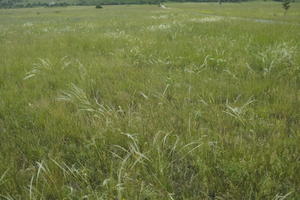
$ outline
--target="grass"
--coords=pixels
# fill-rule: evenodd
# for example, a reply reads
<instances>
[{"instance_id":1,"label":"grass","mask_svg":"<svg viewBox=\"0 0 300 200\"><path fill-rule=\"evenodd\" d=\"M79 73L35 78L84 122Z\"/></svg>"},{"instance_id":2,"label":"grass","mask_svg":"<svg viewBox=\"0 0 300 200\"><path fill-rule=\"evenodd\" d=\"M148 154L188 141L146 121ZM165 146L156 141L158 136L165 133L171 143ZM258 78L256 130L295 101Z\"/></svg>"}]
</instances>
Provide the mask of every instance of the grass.
<instances>
[{"instance_id":1,"label":"grass","mask_svg":"<svg viewBox=\"0 0 300 200\"><path fill-rule=\"evenodd\" d=\"M279 3L253 3L215 5L211 3L191 4L166 4L169 9L162 9L157 6L144 5L136 6L107 6L100 10L90 7L42 8L0 10L0 191L1 199L116 199L120 200L147 199L180 199L184 200L209 199L300 199L300 122L300 66L299 47L300 43L299 4L294 3L285 17ZM272 19L272 23L253 19ZM206 17L205 13L217 15Z\"/></svg>"},{"instance_id":2,"label":"grass","mask_svg":"<svg viewBox=\"0 0 300 200\"><path fill-rule=\"evenodd\" d=\"M202 3L201 6L197 6L195 7L193 3L185 3L184 5L178 4L179 6L173 5L179 9L188 9L193 12L211 15L219 15L229 17L251 18L254 19L268 19L281 21L299 23L300 21L299 2L291 3L291 6L286 17L284 14L284 10L282 7L282 2L266 2L260 1L262 2L256 1L258 2L234 3L222 4L222 5L210 3ZM232 4L234 5L227 5Z\"/></svg>"}]
</instances>

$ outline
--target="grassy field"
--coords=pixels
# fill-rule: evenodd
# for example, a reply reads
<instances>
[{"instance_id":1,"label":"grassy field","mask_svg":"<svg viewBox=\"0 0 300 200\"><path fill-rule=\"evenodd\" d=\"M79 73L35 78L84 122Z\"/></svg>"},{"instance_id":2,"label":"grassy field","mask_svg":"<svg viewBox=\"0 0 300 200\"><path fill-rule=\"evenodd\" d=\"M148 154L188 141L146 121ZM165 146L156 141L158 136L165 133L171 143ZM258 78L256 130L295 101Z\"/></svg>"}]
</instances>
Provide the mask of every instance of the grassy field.
<instances>
[{"instance_id":1,"label":"grassy field","mask_svg":"<svg viewBox=\"0 0 300 200\"><path fill-rule=\"evenodd\" d=\"M300 3L294 3L285 17L280 3L254 3L230 4L167 4L168 10L149 5L131 6L105 6L104 10L91 7L43 8L0 10L0 199L44 199L48 200L61 199L145 200L260 199L280 200L287 199L300 199Z\"/></svg>"}]
</instances>

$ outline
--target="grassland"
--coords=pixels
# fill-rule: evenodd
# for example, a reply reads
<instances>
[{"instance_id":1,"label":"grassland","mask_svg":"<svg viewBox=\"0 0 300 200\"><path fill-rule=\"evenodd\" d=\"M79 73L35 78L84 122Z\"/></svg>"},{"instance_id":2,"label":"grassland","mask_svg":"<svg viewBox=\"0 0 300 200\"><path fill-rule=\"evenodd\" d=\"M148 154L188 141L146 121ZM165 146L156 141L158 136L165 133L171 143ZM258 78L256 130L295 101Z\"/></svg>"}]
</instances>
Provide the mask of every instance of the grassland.
<instances>
[{"instance_id":1,"label":"grassland","mask_svg":"<svg viewBox=\"0 0 300 200\"><path fill-rule=\"evenodd\" d=\"M43 8L0 10L0 199L70 199L147 200L252 199L300 199L300 4L295 3L285 17L279 3L254 3L237 4L166 4L170 9L162 9L156 6L106 6L103 10L92 7ZM268 19L259 22L255 19Z\"/></svg>"}]
</instances>

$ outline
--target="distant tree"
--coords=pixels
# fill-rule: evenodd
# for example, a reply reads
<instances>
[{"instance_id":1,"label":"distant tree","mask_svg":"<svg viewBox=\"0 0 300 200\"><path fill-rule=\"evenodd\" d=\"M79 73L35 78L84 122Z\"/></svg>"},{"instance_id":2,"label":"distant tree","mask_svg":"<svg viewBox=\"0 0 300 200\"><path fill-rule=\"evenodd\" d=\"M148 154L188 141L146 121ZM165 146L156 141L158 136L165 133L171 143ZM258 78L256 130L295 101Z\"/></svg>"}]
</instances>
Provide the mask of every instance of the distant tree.
<instances>
[{"instance_id":1,"label":"distant tree","mask_svg":"<svg viewBox=\"0 0 300 200\"><path fill-rule=\"evenodd\" d=\"M282 2L282 6L284 10L284 14L285 16L287 12L291 5L290 6L291 0L285 0Z\"/></svg>"}]
</instances>

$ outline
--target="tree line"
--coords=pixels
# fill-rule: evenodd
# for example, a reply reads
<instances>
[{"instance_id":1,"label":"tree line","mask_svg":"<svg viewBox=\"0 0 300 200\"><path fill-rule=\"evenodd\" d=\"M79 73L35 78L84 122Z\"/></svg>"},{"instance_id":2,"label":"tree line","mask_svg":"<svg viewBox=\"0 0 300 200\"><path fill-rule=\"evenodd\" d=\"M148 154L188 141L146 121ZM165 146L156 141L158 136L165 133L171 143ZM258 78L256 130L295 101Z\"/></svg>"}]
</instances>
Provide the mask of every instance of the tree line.
<instances>
[{"instance_id":1,"label":"tree line","mask_svg":"<svg viewBox=\"0 0 300 200\"><path fill-rule=\"evenodd\" d=\"M43 1L37 0L0 0L0 8L13 8L44 7L56 7L73 6L77 6L104 5L113 5L134 4L157 4L157 5L166 1L167 0L71 0L67 1L61 0L55 0ZM168 2L219 2L219 0L168 0ZM222 2L238 2L249 1L251 0L222 0ZM276 1L284 1L282 0L273 0Z\"/></svg>"}]
</instances>

